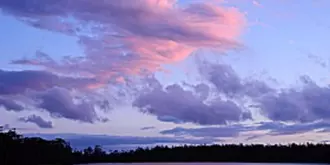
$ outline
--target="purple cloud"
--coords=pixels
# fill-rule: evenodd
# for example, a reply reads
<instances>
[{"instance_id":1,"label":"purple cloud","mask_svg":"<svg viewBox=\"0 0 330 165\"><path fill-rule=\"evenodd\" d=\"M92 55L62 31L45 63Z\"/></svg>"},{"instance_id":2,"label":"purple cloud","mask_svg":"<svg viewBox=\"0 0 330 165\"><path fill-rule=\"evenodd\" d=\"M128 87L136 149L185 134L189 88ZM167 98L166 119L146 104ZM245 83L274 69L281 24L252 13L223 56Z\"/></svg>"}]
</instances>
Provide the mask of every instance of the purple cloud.
<instances>
[{"instance_id":1,"label":"purple cloud","mask_svg":"<svg viewBox=\"0 0 330 165\"><path fill-rule=\"evenodd\" d=\"M268 135L273 135L271 136L278 135L289 135L303 133L317 130L330 128L330 122L321 121L317 121L319 122L306 123L286 124L278 122L270 122L260 123L260 125L256 127L256 130L269 130Z\"/></svg>"},{"instance_id":2,"label":"purple cloud","mask_svg":"<svg viewBox=\"0 0 330 165\"><path fill-rule=\"evenodd\" d=\"M164 121L168 121L177 123L182 122L190 122L199 124L204 125L225 124L229 122L237 122L242 120L251 119L251 115L249 112L245 111L235 103L229 100L222 100L221 98L217 98L213 100L208 103L205 102L204 99L196 95L191 91L183 89L180 85L172 85L165 87L165 90L160 84L137 97L133 102L133 106L137 107L143 112L149 113L157 116L160 120Z\"/></svg>"},{"instance_id":3,"label":"purple cloud","mask_svg":"<svg viewBox=\"0 0 330 165\"><path fill-rule=\"evenodd\" d=\"M41 128L45 128L50 129L48 128L53 128L53 125L51 121L47 121L40 117L40 116L35 115L31 115L27 117L22 117L18 119L19 121L27 123L33 123L40 127Z\"/></svg>"},{"instance_id":4,"label":"purple cloud","mask_svg":"<svg viewBox=\"0 0 330 165\"><path fill-rule=\"evenodd\" d=\"M24 110L24 107L23 106L19 104L15 101L11 99L2 97L0 95L0 108L1 106L3 107L7 110L9 111L13 110L11 111L16 111L16 112Z\"/></svg>"},{"instance_id":5,"label":"purple cloud","mask_svg":"<svg viewBox=\"0 0 330 165\"><path fill-rule=\"evenodd\" d=\"M3 106L7 110L19 111L31 109L42 109L47 111L54 117L58 117L85 122L106 121L105 119L97 117L96 113L94 108L98 106L103 109L107 108L104 102L97 102L93 100L92 90L89 89L99 82L94 79L88 78L60 76L44 71L4 71L0 70L0 106ZM89 102L82 100L82 97L79 98L72 95L72 90L77 90L89 98ZM74 99L81 102L75 104Z\"/></svg>"},{"instance_id":6,"label":"purple cloud","mask_svg":"<svg viewBox=\"0 0 330 165\"><path fill-rule=\"evenodd\" d=\"M276 136L283 135L289 135L305 133L307 132L321 130L326 130L330 128L330 122L319 121L321 122L306 123L286 124L279 122L263 122L250 125L237 124L231 125L217 126L197 128L187 128L177 127L172 129L166 130L161 131L160 133L165 135L184 136L202 137L207 138L207 137L222 138L231 138L238 137L242 133L247 133L253 131L265 131L264 135L256 134L258 135L251 134L246 140L250 140L254 139L259 138L266 135Z\"/></svg>"},{"instance_id":7,"label":"purple cloud","mask_svg":"<svg viewBox=\"0 0 330 165\"><path fill-rule=\"evenodd\" d=\"M248 119L252 119L250 111L243 103L236 103L237 99L241 99L248 96L253 101L259 101L260 98L265 98L264 96L268 94L274 94L277 90L272 88L262 81L250 79L243 79L229 66L225 64L215 64L207 62L202 62L198 61L199 72L206 82L196 85L192 85L185 83L184 85L189 87L192 90L185 89L181 86L176 84L164 87L158 82L157 85L144 92L134 101L133 106L140 108L144 112L156 115L159 120L167 122L179 123L190 122L206 125L221 124L226 124L232 122L237 122ZM158 81L154 79L149 81Z\"/></svg>"},{"instance_id":8,"label":"purple cloud","mask_svg":"<svg viewBox=\"0 0 330 165\"><path fill-rule=\"evenodd\" d=\"M6 95L23 94L29 90L38 91L42 91L54 87L58 86L59 87L63 87L69 89L87 89L97 83L94 79L82 78L64 77L58 76L48 72L42 71L30 71L26 70L22 71L6 71L0 70L0 80L1 78L0 87L0 95Z\"/></svg>"},{"instance_id":9,"label":"purple cloud","mask_svg":"<svg viewBox=\"0 0 330 165\"><path fill-rule=\"evenodd\" d=\"M68 90L62 88L58 88L56 87L40 93L37 93L35 97L37 103L36 107L43 109L47 111L51 114L52 117L59 117L78 121L85 122L93 123L95 121L101 121L103 120L99 119L94 108L94 105L90 103L86 102L85 103L82 99L81 103L74 103L74 99Z\"/></svg>"},{"instance_id":10,"label":"purple cloud","mask_svg":"<svg viewBox=\"0 0 330 165\"><path fill-rule=\"evenodd\" d=\"M293 122L299 122L308 123L320 120L325 120L329 121L330 117L330 110L326 107L329 107L328 98L330 98L330 87L322 87L318 85L307 76L301 76L300 80L304 83L302 88L289 88L278 91L278 90L269 86L264 82L259 80L243 79L237 75L235 71L231 67L224 64L214 64L206 62L197 61L198 63L200 73L203 78L215 87L218 93L222 94L228 98L240 99L244 97L251 98L252 104L250 107L259 108L262 115L274 121Z\"/></svg>"},{"instance_id":11,"label":"purple cloud","mask_svg":"<svg viewBox=\"0 0 330 165\"><path fill-rule=\"evenodd\" d=\"M217 64L212 63L205 61L197 61L199 72L202 77L211 84L214 85L217 91L218 92L225 95L227 97L231 98L235 97L236 98L240 98L246 96L254 98L255 97L259 97L265 94L275 92L275 89L273 89L264 82L259 80L247 79L246 80L240 77L233 68L229 65L219 63Z\"/></svg>"},{"instance_id":12,"label":"purple cloud","mask_svg":"<svg viewBox=\"0 0 330 165\"><path fill-rule=\"evenodd\" d=\"M232 126L210 127L196 128L185 128L177 127L172 129L166 130L161 131L160 133L166 135L184 136L203 137L215 137L219 138L220 137L224 138L231 137L235 137L239 136L240 133L246 131L251 130L250 127L246 127L241 125L234 125Z\"/></svg>"},{"instance_id":13,"label":"purple cloud","mask_svg":"<svg viewBox=\"0 0 330 165\"><path fill-rule=\"evenodd\" d=\"M285 90L275 93L271 93L257 100L258 106L261 110L262 113L270 119L276 121L281 121L304 122L311 122L319 120L330 120L330 109L328 108L330 105L329 101L330 95L330 87L321 87L312 81L307 77L301 77L304 84L301 89L293 89L295 88Z\"/></svg>"}]
</instances>

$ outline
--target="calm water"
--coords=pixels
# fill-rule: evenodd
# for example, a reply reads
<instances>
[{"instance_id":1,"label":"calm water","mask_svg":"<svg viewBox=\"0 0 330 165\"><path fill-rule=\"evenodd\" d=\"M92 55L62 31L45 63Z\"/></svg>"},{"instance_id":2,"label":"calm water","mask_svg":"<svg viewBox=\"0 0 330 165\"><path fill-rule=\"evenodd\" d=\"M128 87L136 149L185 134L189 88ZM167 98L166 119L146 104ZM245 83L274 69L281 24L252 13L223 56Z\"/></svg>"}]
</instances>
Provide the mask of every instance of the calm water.
<instances>
[{"instance_id":1,"label":"calm water","mask_svg":"<svg viewBox=\"0 0 330 165\"><path fill-rule=\"evenodd\" d=\"M97 164L87 164L90 165L322 165L320 164L304 164L282 163L126 163L128 164L120 163L101 163Z\"/></svg>"}]
</instances>

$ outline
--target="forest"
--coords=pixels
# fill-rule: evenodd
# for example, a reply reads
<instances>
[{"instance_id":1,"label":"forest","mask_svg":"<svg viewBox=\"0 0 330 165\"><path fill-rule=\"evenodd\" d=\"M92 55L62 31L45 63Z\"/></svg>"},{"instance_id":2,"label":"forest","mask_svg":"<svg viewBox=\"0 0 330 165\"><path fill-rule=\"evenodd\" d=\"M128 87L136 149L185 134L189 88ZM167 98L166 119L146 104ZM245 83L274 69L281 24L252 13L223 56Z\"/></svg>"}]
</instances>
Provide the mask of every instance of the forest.
<instances>
[{"instance_id":1,"label":"forest","mask_svg":"<svg viewBox=\"0 0 330 165\"><path fill-rule=\"evenodd\" d=\"M153 148L138 148L134 150L126 151L104 151L101 146L89 147L83 150L79 151L72 148L69 143L62 139L47 140L37 137L25 137L17 133L14 129L6 131L0 130L0 165L21 165L25 164L32 165L59 165L67 165L83 163L116 162L285 162L289 163L293 162L300 163L330 163L330 144L316 144L308 143L304 144L274 145L250 144L251 145L235 144L209 145L190 146L186 145L173 147L163 146L157 146Z\"/></svg>"}]
</instances>

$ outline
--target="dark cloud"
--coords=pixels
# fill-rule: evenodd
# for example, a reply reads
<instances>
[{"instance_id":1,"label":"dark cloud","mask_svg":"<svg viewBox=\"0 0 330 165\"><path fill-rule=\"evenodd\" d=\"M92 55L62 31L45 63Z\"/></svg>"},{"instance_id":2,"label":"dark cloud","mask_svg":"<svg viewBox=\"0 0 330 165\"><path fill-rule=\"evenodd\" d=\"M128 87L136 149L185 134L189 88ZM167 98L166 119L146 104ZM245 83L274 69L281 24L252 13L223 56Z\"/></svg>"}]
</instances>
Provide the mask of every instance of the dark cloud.
<instances>
[{"instance_id":1,"label":"dark cloud","mask_svg":"<svg viewBox=\"0 0 330 165\"><path fill-rule=\"evenodd\" d=\"M98 120L106 122L106 118L98 118L95 111L95 107L99 106L106 109L101 103L90 101L88 102L76 97L72 95L71 90L76 89L81 91L87 98L92 99L90 96L91 94L89 89L98 83L93 79L88 78L68 77L59 76L45 71L6 71L0 70L0 106L3 106L6 110L21 111L26 109L21 105L26 105L26 107L37 109L39 108L47 111L54 117L60 117L68 119L91 123Z\"/></svg>"},{"instance_id":2,"label":"dark cloud","mask_svg":"<svg viewBox=\"0 0 330 165\"><path fill-rule=\"evenodd\" d=\"M177 123L186 122L190 122L205 125L225 124L229 122L237 122L242 120L251 119L250 113L245 111L235 103L229 100L222 100L221 98L217 98L207 103L204 102L204 98L196 95L191 91L183 89L180 85L171 85L164 88L158 85L152 89L145 92L136 98L133 103L133 106L140 108L141 111L155 115L162 121L169 121Z\"/></svg>"},{"instance_id":3,"label":"dark cloud","mask_svg":"<svg viewBox=\"0 0 330 165\"><path fill-rule=\"evenodd\" d=\"M214 64L207 62L204 61L203 63L199 63L199 70L201 74L202 77L203 75L205 79L209 81L215 86L218 91L219 92L223 93L227 96L231 96L230 97L241 94L244 90L244 86L242 80L236 73L229 65L219 64Z\"/></svg>"},{"instance_id":4,"label":"dark cloud","mask_svg":"<svg viewBox=\"0 0 330 165\"><path fill-rule=\"evenodd\" d=\"M260 138L261 137L265 135L252 135L244 139L247 141L249 141Z\"/></svg>"},{"instance_id":5,"label":"dark cloud","mask_svg":"<svg viewBox=\"0 0 330 165\"><path fill-rule=\"evenodd\" d=\"M177 127L173 129L161 131L160 133L166 135L185 136L204 137L237 137L239 134L241 132L251 130L249 129L251 128L240 125L235 125L231 126L212 127L196 128L187 128Z\"/></svg>"},{"instance_id":6,"label":"dark cloud","mask_svg":"<svg viewBox=\"0 0 330 165\"><path fill-rule=\"evenodd\" d=\"M1 106L3 107L7 110L9 111L13 110L11 111L20 111L24 110L24 107L23 106L19 104L15 101L9 98L1 97L0 95L0 108Z\"/></svg>"},{"instance_id":7,"label":"dark cloud","mask_svg":"<svg viewBox=\"0 0 330 165\"><path fill-rule=\"evenodd\" d=\"M149 126L147 127L142 127L141 130L149 130L157 128L153 126Z\"/></svg>"},{"instance_id":8,"label":"dark cloud","mask_svg":"<svg viewBox=\"0 0 330 165\"><path fill-rule=\"evenodd\" d=\"M272 88L265 82L253 79L243 79L233 70L231 66L224 64L216 64L205 61L197 61L199 72L205 81L206 82L195 85L184 83L184 86L190 87L190 90L186 89L179 85L174 84L163 88L158 82L156 87L149 87L149 91L142 94L134 101L133 105L141 109L146 112L156 115L160 121L178 123L191 122L206 125L226 124L230 122L238 122L247 119L252 119L251 114L242 99L248 97L254 103L258 103L262 105L268 96L271 96L276 93L276 89ZM153 81L158 81L154 79Z\"/></svg>"},{"instance_id":9,"label":"dark cloud","mask_svg":"<svg viewBox=\"0 0 330 165\"><path fill-rule=\"evenodd\" d=\"M125 136L121 136L99 135L93 135L73 134L25 134L25 136L32 137L40 137L48 139L61 138L62 138L70 142L70 144L74 147L78 147L78 148L91 146L98 145L105 146L128 145L134 145L138 146L143 145L149 144L147 145L156 144L209 144L214 142L213 140L209 139L196 139L198 140L182 138L160 137L147 137Z\"/></svg>"},{"instance_id":10,"label":"dark cloud","mask_svg":"<svg viewBox=\"0 0 330 165\"><path fill-rule=\"evenodd\" d=\"M215 87L218 93L225 95L228 98L240 99L246 97L250 98L253 104L249 103L250 107L259 108L262 115L276 122L282 121L285 122L297 122L308 123L320 120L330 120L330 111L329 107L330 89L328 86L322 87L318 85L308 76L301 76L300 79L303 84L302 88L295 87L278 90L269 86L264 81L249 79L244 79L238 76L236 72L229 66L224 64L214 64L203 61L198 61L199 71L202 77Z\"/></svg>"},{"instance_id":11,"label":"dark cloud","mask_svg":"<svg viewBox=\"0 0 330 165\"><path fill-rule=\"evenodd\" d=\"M330 105L329 99L330 99L330 87L322 87L318 85L314 82L308 77L305 76L301 78L304 84L302 88L293 88L281 91L276 93L272 93L262 97L260 99L256 100L259 105L258 106L261 110L262 114L266 116L270 119L276 121L307 122L311 122L321 120L330 120L330 109L328 108Z\"/></svg>"},{"instance_id":12,"label":"dark cloud","mask_svg":"<svg viewBox=\"0 0 330 165\"><path fill-rule=\"evenodd\" d=\"M40 127L41 128L45 128L50 129L48 128L53 128L53 125L51 121L47 121L40 117L41 116L33 115L29 115L31 116L19 118L19 121L27 123L33 123Z\"/></svg>"},{"instance_id":13,"label":"dark cloud","mask_svg":"<svg viewBox=\"0 0 330 165\"><path fill-rule=\"evenodd\" d=\"M69 90L64 88L55 87L45 90L46 91L28 92L27 94L20 97L12 97L8 96L0 97L0 107L3 106L5 110L12 111L10 110L18 112L25 110L38 109L43 110L49 113L52 117L57 118L62 118L84 122L93 123L97 121L103 122L107 122L109 120L103 117L99 117L96 112L96 108L98 105L98 103L80 98L76 98ZM32 122L32 120L37 119L34 115L33 118L28 118L29 121ZM27 105L28 108L23 107L21 104Z\"/></svg>"},{"instance_id":14,"label":"dark cloud","mask_svg":"<svg viewBox=\"0 0 330 165\"><path fill-rule=\"evenodd\" d=\"M268 131L268 133L264 135L270 135L274 136L279 135L288 135L299 134L314 131L330 128L330 122L324 121L319 121L307 123L299 123L287 124L282 122L278 122L274 121L276 122L262 122L253 127L254 130L261 130Z\"/></svg>"},{"instance_id":15,"label":"dark cloud","mask_svg":"<svg viewBox=\"0 0 330 165\"><path fill-rule=\"evenodd\" d=\"M69 91L65 89L56 87L56 88L49 89L43 92L35 94L35 98L37 103L36 107L43 109L47 111L51 114L52 117L57 117L69 119L83 122L87 122L92 123L97 120L100 120L97 116L94 105L88 102L82 101L84 100L79 101L82 103L76 103L75 104L74 99Z\"/></svg>"},{"instance_id":16,"label":"dark cloud","mask_svg":"<svg viewBox=\"0 0 330 165\"><path fill-rule=\"evenodd\" d=\"M240 98L246 96L254 98L255 97L259 97L265 94L269 93L273 93L275 90L268 85L264 82L259 80L249 79L245 79L241 78L231 66L226 64L218 63L217 64L204 61L197 61L198 65L198 69L201 76L207 81L211 84L214 85L218 92L225 95L227 97L231 97Z\"/></svg>"},{"instance_id":17,"label":"dark cloud","mask_svg":"<svg viewBox=\"0 0 330 165\"><path fill-rule=\"evenodd\" d=\"M304 133L317 130L326 128L330 128L330 122L315 122L313 123L292 124L290 125L281 124L277 124L277 126L271 129L270 130L269 135L290 135Z\"/></svg>"},{"instance_id":18,"label":"dark cloud","mask_svg":"<svg viewBox=\"0 0 330 165\"><path fill-rule=\"evenodd\" d=\"M76 89L86 89L93 85L97 83L94 79L81 78L63 77L52 74L48 72L42 71L34 71L30 70L18 71L6 71L0 70L0 95L4 95L23 94L29 90L38 91L42 91L56 86L71 89L75 88Z\"/></svg>"}]
</instances>

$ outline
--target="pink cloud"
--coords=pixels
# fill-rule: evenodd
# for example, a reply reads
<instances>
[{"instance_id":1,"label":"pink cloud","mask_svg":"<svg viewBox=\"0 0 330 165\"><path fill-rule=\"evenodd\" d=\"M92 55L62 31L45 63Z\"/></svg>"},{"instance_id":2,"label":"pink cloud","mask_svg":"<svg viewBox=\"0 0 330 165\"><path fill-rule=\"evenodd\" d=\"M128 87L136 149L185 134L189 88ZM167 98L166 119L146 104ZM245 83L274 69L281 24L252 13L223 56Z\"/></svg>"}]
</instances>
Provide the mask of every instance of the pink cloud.
<instances>
[{"instance_id":1,"label":"pink cloud","mask_svg":"<svg viewBox=\"0 0 330 165\"><path fill-rule=\"evenodd\" d=\"M80 57L67 57L60 62L52 59L47 55L38 56L34 59L23 59L12 62L16 64L38 65L52 71L66 74L73 73L98 78L101 82L106 83L109 81L123 80L125 76L136 75L160 70L163 64L168 64L183 60L189 56L192 52L200 48L210 48L222 51L239 47L237 39L245 23L244 14L233 8L226 8L218 5L202 3L195 3L182 7L178 6L175 0L141 0L133 2L129 0L93 1L91 0L73 1L66 0L48 1L38 0L32 1L5 0L0 3L0 7L3 11L11 14L24 21L29 25L39 28L75 36L79 38L79 42L85 49L85 54Z\"/></svg>"}]
</instances>

